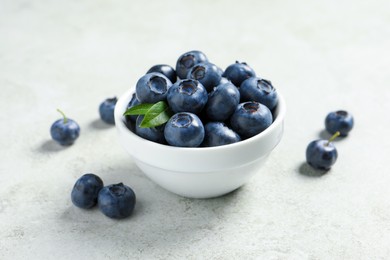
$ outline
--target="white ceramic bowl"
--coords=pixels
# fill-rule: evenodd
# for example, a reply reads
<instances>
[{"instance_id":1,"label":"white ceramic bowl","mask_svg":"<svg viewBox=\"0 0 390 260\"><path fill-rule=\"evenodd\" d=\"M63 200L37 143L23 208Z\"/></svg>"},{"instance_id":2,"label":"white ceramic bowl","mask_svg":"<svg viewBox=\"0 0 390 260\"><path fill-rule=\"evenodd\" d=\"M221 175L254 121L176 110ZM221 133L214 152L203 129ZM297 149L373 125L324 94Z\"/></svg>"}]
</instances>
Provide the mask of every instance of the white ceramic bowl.
<instances>
[{"instance_id":1,"label":"white ceramic bowl","mask_svg":"<svg viewBox=\"0 0 390 260\"><path fill-rule=\"evenodd\" d=\"M137 166L153 181L165 189L182 196L194 198L208 198L220 196L238 188L247 182L253 175L259 171L270 153L277 145L282 138L283 130L283 125L286 109L285 101L278 91L279 102L275 112L275 119L271 126L258 135L243 141L232 144L217 147L187 148L168 146L149 141L138 136L128 129L123 115L135 89L131 89L118 99L115 110L115 122L119 135L120 142L128 153L132 156Z\"/></svg>"}]
</instances>

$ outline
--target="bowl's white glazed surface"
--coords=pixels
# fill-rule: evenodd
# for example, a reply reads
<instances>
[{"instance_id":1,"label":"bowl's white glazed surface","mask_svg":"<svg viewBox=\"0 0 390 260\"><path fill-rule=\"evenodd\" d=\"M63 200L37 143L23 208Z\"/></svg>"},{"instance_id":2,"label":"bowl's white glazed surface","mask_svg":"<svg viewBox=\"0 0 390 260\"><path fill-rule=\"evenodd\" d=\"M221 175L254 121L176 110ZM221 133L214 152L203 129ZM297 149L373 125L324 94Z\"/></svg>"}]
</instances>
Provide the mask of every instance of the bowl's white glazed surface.
<instances>
[{"instance_id":1,"label":"bowl's white glazed surface","mask_svg":"<svg viewBox=\"0 0 390 260\"><path fill-rule=\"evenodd\" d=\"M270 153L274 149L281 139L283 134L283 125L286 109L283 97L279 94L279 102L275 113L276 117L272 125L261 133L249 139L233 144L215 147L186 148L163 145L143 139L128 129L123 115L135 89L131 89L120 97L115 107L115 122L121 143L125 149L133 158L137 166L153 181L167 190L185 197L198 198L209 198L223 195L236 189L248 181L262 166Z\"/></svg>"}]
</instances>

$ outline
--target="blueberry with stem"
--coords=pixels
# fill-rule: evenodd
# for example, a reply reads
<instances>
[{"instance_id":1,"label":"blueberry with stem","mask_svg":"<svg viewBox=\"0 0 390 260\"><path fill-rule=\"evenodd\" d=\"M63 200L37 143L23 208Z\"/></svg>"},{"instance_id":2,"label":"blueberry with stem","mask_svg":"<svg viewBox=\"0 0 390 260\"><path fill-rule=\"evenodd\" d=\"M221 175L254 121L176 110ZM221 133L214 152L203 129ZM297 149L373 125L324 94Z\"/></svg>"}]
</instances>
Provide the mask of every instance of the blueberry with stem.
<instances>
[{"instance_id":1,"label":"blueberry with stem","mask_svg":"<svg viewBox=\"0 0 390 260\"><path fill-rule=\"evenodd\" d=\"M51 127L50 132L52 139L61 145L65 146L72 145L79 136L80 132L80 128L78 124L73 120L69 118L67 118L65 114L59 109L56 110L61 114L63 118L58 120L53 123Z\"/></svg>"},{"instance_id":2,"label":"blueberry with stem","mask_svg":"<svg viewBox=\"0 0 390 260\"><path fill-rule=\"evenodd\" d=\"M316 140L309 143L306 150L306 159L307 163L315 169L322 170L329 170L336 161L338 156L337 150L332 142L341 134L338 130L334 135L327 140L322 139L320 140Z\"/></svg>"}]
</instances>

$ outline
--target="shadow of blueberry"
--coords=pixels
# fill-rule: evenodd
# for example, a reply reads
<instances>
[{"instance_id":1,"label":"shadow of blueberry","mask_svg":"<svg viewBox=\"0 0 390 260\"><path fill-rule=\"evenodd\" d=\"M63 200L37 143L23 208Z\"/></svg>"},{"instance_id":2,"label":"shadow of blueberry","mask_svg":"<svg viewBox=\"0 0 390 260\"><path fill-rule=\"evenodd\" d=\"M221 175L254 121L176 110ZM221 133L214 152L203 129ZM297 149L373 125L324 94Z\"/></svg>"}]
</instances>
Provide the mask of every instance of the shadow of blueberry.
<instances>
[{"instance_id":1,"label":"shadow of blueberry","mask_svg":"<svg viewBox=\"0 0 390 260\"><path fill-rule=\"evenodd\" d=\"M311 177L321 177L327 173L329 171L327 170L317 170L311 167L307 162L303 162L300 166L298 170L299 173L304 176Z\"/></svg>"},{"instance_id":2,"label":"shadow of blueberry","mask_svg":"<svg viewBox=\"0 0 390 260\"><path fill-rule=\"evenodd\" d=\"M41 144L38 148L37 150L42 153L49 153L58 152L65 149L69 147L70 146L64 146L60 145L53 140L47 140Z\"/></svg>"},{"instance_id":3,"label":"shadow of blueberry","mask_svg":"<svg viewBox=\"0 0 390 260\"><path fill-rule=\"evenodd\" d=\"M100 119L96 119L90 123L89 127L95 129L99 130L103 130L111 128L113 128L113 125L108 124L104 122L99 118Z\"/></svg>"}]
</instances>

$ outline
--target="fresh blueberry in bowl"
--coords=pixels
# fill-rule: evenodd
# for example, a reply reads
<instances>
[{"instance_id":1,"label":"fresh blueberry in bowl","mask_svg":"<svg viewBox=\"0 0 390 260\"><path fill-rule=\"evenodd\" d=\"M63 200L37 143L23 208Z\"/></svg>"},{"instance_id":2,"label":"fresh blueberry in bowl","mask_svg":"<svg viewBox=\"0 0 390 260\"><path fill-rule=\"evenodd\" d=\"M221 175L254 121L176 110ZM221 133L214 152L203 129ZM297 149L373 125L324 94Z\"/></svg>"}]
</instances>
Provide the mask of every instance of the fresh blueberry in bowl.
<instances>
[{"instance_id":1,"label":"fresh blueberry in bowl","mask_svg":"<svg viewBox=\"0 0 390 260\"><path fill-rule=\"evenodd\" d=\"M119 184L114 184L103 187L100 191L98 195L98 205L101 212L108 217L116 219L122 219L130 216L134 209L136 202L136 196L134 192L130 187L125 185L122 183L117 183Z\"/></svg>"},{"instance_id":2,"label":"fresh blueberry in bowl","mask_svg":"<svg viewBox=\"0 0 390 260\"><path fill-rule=\"evenodd\" d=\"M232 115L240 101L240 94L238 89L230 82L226 82L228 83L221 84L214 88L209 94L208 101L205 108L205 112L209 120L214 121L226 121Z\"/></svg>"},{"instance_id":3,"label":"fresh blueberry in bowl","mask_svg":"<svg viewBox=\"0 0 390 260\"><path fill-rule=\"evenodd\" d=\"M271 111L264 105L260 103L253 101L248 102L240 103L237 107L230 119L230 123L233 130L239 134L243 138L249 138L254 136L260 133L270 126L273 121L273 117Z\"/></svg>"},{"instance_id":4,"label":"fresh blueberry in bowl","mask_svg":"<svg viewBox=\"0 0 390 260\"><path fill-rule=\"evenodd\" d=\"M354 124L354 120L352 115L348 112L344 110L337 110L339 111L330 112L327 116L325 120L325 124L326 130L331 134L335 134L338 130L338 133L339 131L341 136L347 136L348 134L352 129Z\"/></svg>"},{"instance_id":5,"label":"fresh blueberry in bowl","mask_svg":"<svg viewBox=\"0 0 390 260\"><path fill-rule=\"evenodd\" d=\"M274 110L274 121L266 130L250 138L244 138L239 142L224 145L209 147L180 147L169 145L163 145L141 138L133 132L128 129L126 120L123 115L134 92L134 88L124 93L118 101L115 111L116 126L120 142L123 147L142 171L146 175L154 182L167 190L179 195L192 198L210 198L220 196L236 189L248 182L255 174L264 173L262 167L270 156L268 156L279 143L283 135L286 105L280 91L278 91L279 99L278 104ZM189 120L185 118L178 125L186 125ZM195 139L196 134L190 134L188 139ZM231 125L226 125L238 134ZM174 132L180 132L176 126ZM173 139L174 134L168 134ZM163 132L167 135L167 129Z\"/></svg>"},{"instance_id":6,"label":"fresh blueberry in bowl","mask_svg":"<svg viewBox=\"0 0 390 260\"><path fill-rule=\"evenodd\" d=\"M96 175L91 173L87 173L80 177L75 183L71 193L71 197L72 203L76 206L84 209L88 209L93 207L97 204L97 200L99 191L103 188L103 182L100 177Z\"/></svg>"},{"instance_id":7,"label":"fresh blueberry in bowl","mask_svg":"<svg viewBox=\"0 0 390 260\"><path fill-rule=\"evenodd\" d=\"M278 102L278 96L276 91L270 81L256 77L250 77L241 83L239 90L241 98L241 102L252 101L256 101L268 107L272 111L276 106Z\"/></svg>"},{"instance_id":8,"label":"fresh blueberry in bowl","mask_svg":"<svg viewBox=\"0 0 390 260\"><path fill-rule=\"evenodd\" d=\"M135 106L140 104L139 100L137 98L135 92L134 94L133 92L132 97L128 104L127 109L128 109ZM134 123L136 122L138 116L136 115L127 115L126 118L127 121L130 121Z\"/></svg>"},{"instance_id":9,"label":"fresh blueberry in bowl","mask_svg":"<svg viewBox=\"0 0 390 260\"><path fill-rule=\"evenodd\" d=\"M207 102L208 98L208 94L206 89L204 87L199 81L190 79L183 79L185 80L180 80L174 84L172 86L168 91L167 96L167 101L170 107L174 113L183 112L189 112L199 114Z\"/></svg>"},{"instance_id":10,"label":"fresh blueberry in bowl","mask_svg":"<svg viewBox=\"0 0 390 260\"><path fill-rule=\"evenodd\" d=\"M175 83L177 80L177 75L175 70L170 65L164 64L157 64L159 65L155 65L148 70L146 74L154 72L160 73L164 75L173 83Z\"/></svg>"},{"instance_id":11,"label":"fresh blueberry in bowl","mask_svg":"<svg viewBox=\"0 0 390 260\"><path fill-rule=\"evenodd\" d=\"M50 132L52 139L61 145L66 146L72 145L79 136L80 132L80 128L76 121L66 117L66 116L61 110L57 109L57 111L64 117L61 119L56 120L56 121L51 125Z\"/></svg>"},{"instance_id":12,"label":"fresh blueberry in bowl","mask_svg":"<svg viewBox=\"0 0 390 260\"><path fill-rule=\"evenodd\" d=\"M165 124L154 127L140 127L141 123L144 118L144 116L143 115L139 115L136 122L135 127L135 133L139 136L148 140L162 144L166 143L164 135L164 130Z\"/></svg>"},{"instance_id":13,"label":"fresh blueberry in bowl","mask_svg":"<svg viewBox=\"0 0 390 260\"><path fill-rule=\"evenodd\" d=\"M184 53L180 56L177 61L176 66L176 71L177 75L180 79L184 79L187 78L188 73L196 64L209 61L208 60L208 59L204 53L200 51L196 50L195 50Z\"/></svg>"},{"instance_id":14,"label":"fresh blueberry in bowl","mask_svg":"<svg viewBox=\"0 0 390 260\"><path fill-rule=\"evenodd\" d=\"M238 134L228 127L222 122L209 122L204 125L205 131L205 135L204 140L201 146L205 147L209 147L225 145L235 143L241 141L241 137Z\"/></svg>"},{"instance_id":15,"label":"fresh blueberry in bowl","mask_svg":"<svg viewBox=\"0 0 390 260\"><path fill-rule=\"evenodd\" d=\"M225 70L222 76L226 78L232 82L235 86L240 87L241 83L245 80L251 77L255 77L256 75L255 71L246 63L244 62L240 62L236 61L236 62L228 66Z\"/></svg>"},{"instance_id":16,"label":"fresh blueberry in bowl","mask_svg":"<svg viewBox=\"0 0 390 260\"><path fill-rule=\"evenodd\" d=\"M99 113L100 117L105 123L114 125L115 124L114 115L115 106L117 102L117 98L115 97L111 98L108 98L101 103L99 107Z\"/></svg>"},{"instance_id":17,"label":"fresh blueberry in bowl","mask_svg":"<svg viewBox=\"0 0 390 260\"><path fill-rule=\"evenodd\" d=\"M172 84L170 80L164 75L160 73L153 72L147 74L143 76L137 81L136 88L136 96L140 103L155 103L159 101L165 100L168 90Z\"/></svg>"},{"instance_id":18,"label":"fresh blueberry in bowl","mask_svg":"<svg viewBox=\"0 0 390 260\"><path fill-rule=\"evenodd\" d=\"M332 142L341 132L337 132L328 140L316 140L309 143L306 150L306 159L307 163L315 169L320 170L329 170L336 161L338 156L337 150Z\"/></svg>"},{"instance_id":19,"label":"fresh blueberry in bowl","mask_svg":"<svg viewBox=\"0 0 390 260\"><path fill-rule=\"evenodd\" d=\"M203 62L205 63L200 63L192 67L190 71L188 73L187 78L196 80L200 82L206 89L209 92L216 86L218 85L221 79L221 74L216 65L209 62Z\"/></svg>"},{"instance_id":20,"label":"fresh blueberry in bowl","mask_svg":"<svg viewBox=\"0 0 390 260\"><path fill-rule=\"evenodd\" d=\"M166 124L164 131L165 138L168 143L173 146L182 147L197 147L203 142L204 136L204 126L198 116L192 113L186 112L181 112L173 115Z\"/></svg>"}]
</instances>

